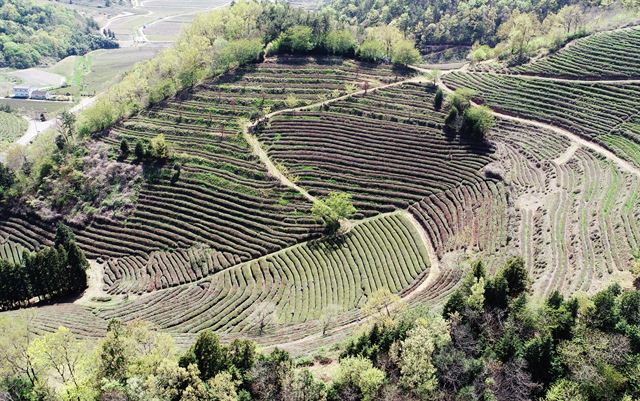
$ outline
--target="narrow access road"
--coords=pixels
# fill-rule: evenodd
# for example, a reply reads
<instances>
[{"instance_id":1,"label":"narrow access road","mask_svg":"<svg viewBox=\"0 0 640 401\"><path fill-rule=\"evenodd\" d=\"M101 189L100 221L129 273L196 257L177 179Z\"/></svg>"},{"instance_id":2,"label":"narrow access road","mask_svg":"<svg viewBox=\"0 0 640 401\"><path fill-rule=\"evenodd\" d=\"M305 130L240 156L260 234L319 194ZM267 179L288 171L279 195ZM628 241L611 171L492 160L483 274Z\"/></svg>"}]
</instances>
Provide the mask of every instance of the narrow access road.
<instances>
[{"instance_id":1,"label":"narrow access road","mask_svg":"<svg viewBox=\"0 0 640 401\"><path fill-rule=\"evenodd\" d=\"M15 143L25 146L29 145L39 134L49 129L55 128L59 122L59 118L55 118L43 122L35 120L29 120L29 126L26 133L21 136ZM85 109L95 102L97 96L82 99L78 104L69 109L69 112L76 114Z\"/></svg>"},{"instance_id":2,"label":"narrow access road","mask_svg":"<svg viewBox=\"0 0 640 401\"><path fill-rule=\"evenodd\" d=\"M87 288L79 299L73 302L79 304L84 304L92 302L93 298L107 297L110 295L104 291L103 287L104 283L103 279L104 271L104 263L102 264L98 263L96 259L88 259L90 267L88 271Z\"/></svg>"}]
</instances>

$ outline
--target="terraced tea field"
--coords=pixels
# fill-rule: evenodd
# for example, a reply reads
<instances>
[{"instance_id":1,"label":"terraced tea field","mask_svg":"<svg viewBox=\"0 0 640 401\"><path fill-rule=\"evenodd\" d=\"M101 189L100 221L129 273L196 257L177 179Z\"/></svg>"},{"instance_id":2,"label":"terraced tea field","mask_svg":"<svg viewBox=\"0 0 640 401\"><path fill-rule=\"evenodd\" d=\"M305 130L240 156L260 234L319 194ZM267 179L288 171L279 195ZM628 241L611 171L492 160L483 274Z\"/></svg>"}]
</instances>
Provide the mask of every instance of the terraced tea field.
<instances>
[{"instance_id":1,"label":"terraced tea field","mask_svg":"<svg viewBox=\"0 0 640 401\"><path fill-rule=\"evenodd\" d=\"M640 113L640 105L637 101L640 96L640 83L612 83L557 81L527 77L520 77L490 73L453 73L444 77L444 82L451 88L467 87L476 91L476 99L499 111L551 124L575 133L602 146L609 148L618 155L640 166L637 149L640 139L637 135L637 127L635 123Z\"/></svg>"},{"instance_id":2,"label":"terraced tea field","mask_svg":"<svg viewBox=\"0 0 640 401\"><path fill-rule=\"evenodd\" d=\"M480 170L493 159L491 146L465 143L447 137L442 131L443 112L433 110L433 88L429 85L409 83L404 85L360 95L323 107L323 111L306 111L281 114L270 120L268 126L258 132L258 137L265 145L271 158L286 167L288 172L299 179L298 184L318 196L334 191L353 193L355 206L365 215L405 208L429 196L455 187L464 182L479 182L484 180Z\"/></svg>"},{"instance_id":3,"label":"terraced tea field","mask_svg":"<svg viewBox=\"0 0 640 401\"><path fill-rule=\"evenodd\" d=\"M226 339L242 336L297 349L319 342L323 319L334 313L332 333L338 340L363 318L359 310L373 292L385 287L411 305L426 304L436 309L459 284L469 261L481 256L492 270L510 256L521 255L532 275L535 294L545 295L556 289L566 293L598 290L614 279L630 282L629 270L640 247L640 168L640 150L639 83L620 81L587 82L588 74L604 73L606 67L584 60L584 74L576 81L567 80L554 57L595 58L607 43L616 51L627 45L604 34L581 40L554 55L528 66L546 77L454 71L443 76L443 89L474 88L475 98L501 113L484 143L466 141L442 130L448 109L434 110L435 87L409 71L333 58L282 57L209 80L188 94L158 104L117 125L102 140L116 152L123 137L130 145L163 134L177 157L147 178L139 193L134 211L124 219L98 219L86 226L73 227L81 247L91 257L99 288L72 304L52 305L32 310L38 331L50 331L63 324L85 338L103 335L108 319L146 320L187 346L201 330L214 329ZM51 244L54 230L48 223L15 215L0 222L0 236L5 239L0 258L17 258L18 251ZM350 192L358 211L341 237L323 237L321 224L309 213L314 199L332 192ZM612 60L611 77L634 76L630 65ZM609 35L627 35L630 44L636 31L620 30Z\"/></svg>"},{"instance_id":4,"label":"terraced tea field","mask_svg":"<svg viewBox=\"0 0 640 401\"><path fill-rule=\"evenodd\" d=\"M321 226L309 213L311 202L270 175L242 135L243 122L277 110L313 104L360 90L390 84L412 76L406 71L336 59L285 58L242 69L232 74L208 81L188 96L167 101L123 122L101 140L117 150L123 137L131 144L163 134L180 161L180 175L176 178L172 163L159 170L140 190L134 212L124 220L95 219L89 226L74 227L77 241L90 258L103 258L103 292L116 296L111 303L131 299L118 307L105 309L93 302L74 313L81 317L75 325L68 308L60 310L60 323L71 327L86 326L94 329L78 330L81 335L98 335L107 318L115 316L128 320L155 316L152 322L178 336L211 327L222 331L255 334L247 316L253 313L256 302L274 304L278 314L277 329L294 325L309 326L329 306L338 305L342 319L352 320L370 293L384 287L398 293L410 291L429 271L429 256L417 228L405 215L392 215L357 224L342 242L319 241ZM30 250L52 243L54 230L48 223L15 215L4 220L0 226L1 235ZM432 299L440 299L455 286L458 275L446 275L443 281L433 279ZM55 326L52 306L46 316L38 317L42 331ZM291 332L301 336L310 328ZM96 323L84 324L93 315Z\"/></svg>"},{"instance_id":5,"label":"terraced tea field","mask_svg":"<svg viewBox=\"0 0 640 401\"><path fill-rule=\"evenodd\" d=\"M632 27L611 31L598 33L575 41L558 52L533 63L511 69L513 73L582 79L627 79L640 77L640 28Z\"/></svg>"},{"instance_id":6,"label":"terraced tea field","mask_svg":"<svg viewBox=\"0 0 640 401\"><path fill-rule=\"evenodd\" d=\"M117 308L98 313L106 319L117 317L127 320L138 319L148 320L162 328L185 332L197 332L209 328L225 332L253 332L258 323L256 315L261 307L271 307L278 325L300 323L319 318L329 305L335 305L346 312L364 304L367 295L380 288L387 288L398 294L408 288L422 275L428 273L429 259L427 252L412 224L401 215L393 215L364 222L354 227L351 232L338 242L331 240L314 240L250 262L239 265L210 276L194 285L181 286L168 290L159 291Z\"/></svg>"},{"instance_id":7,"label":"terraced tea field","mask_svg":"<svg viewBox=\"0 0 640 401\"><path fill-rule=\"evenodd\" d=\"M637 225L640 209L637 200L640 183L640 177L622 171L613 163L591 150L582 148L551 131L531 128L510 122L502 122L493 134L500 144L500 168L506 172L505 179L510 188L514 207L510 232L514 237L510 244L514 252L523 256L535 279L534 287L538 293L547 294L556 289L569 293L580 290L592 291L605 285L613 278L629 280L628 271L633 263L640 233Z\"/></svg>"}]
</instances>

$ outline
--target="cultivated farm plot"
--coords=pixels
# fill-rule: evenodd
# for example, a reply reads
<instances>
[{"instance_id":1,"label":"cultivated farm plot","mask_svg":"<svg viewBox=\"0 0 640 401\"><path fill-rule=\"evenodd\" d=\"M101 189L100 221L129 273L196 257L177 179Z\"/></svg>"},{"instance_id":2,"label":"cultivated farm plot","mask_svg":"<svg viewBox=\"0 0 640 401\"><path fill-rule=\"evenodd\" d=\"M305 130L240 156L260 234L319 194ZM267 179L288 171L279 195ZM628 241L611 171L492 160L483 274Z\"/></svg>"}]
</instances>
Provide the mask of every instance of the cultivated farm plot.
<instances>
[{"instance_id":1,"label":"cultivated farm plot","mask_svg":"<svg viewBox=\"0 0 640 401\"><path fill-rule=\"evenodd\" d=\"M269 314L269 325L273 331L280 327L312 322L332 307L341 314L351 312L365 303L368 295L380 288L387 288L396 294L407 291L429 272L429 255L414 226L403 214L381 216L358 224L340 240L323 239L307 242L268 256L232 267L195 283L155 292L113 309L105 309L97 314L104 319L117 317L126 321L137 319L147 320L164 329L185 333L196 333L205 329L213 329L219 332L256 335L265 313Z\"/></svg>"},{"instance_id":2,"label":"cultivated farm plot","mask_svg":"<svg viewBox=\"0 0 640 401\"><path fill-rule=\"evenodd\" d=\"M296 112L275 116L257 135L265 145L271 158L285 166L288 172L299 179L298 183L313 194L322 195L332 191L347 192L353 195L356 207L366 216L405 208L425 198L457 186L463 182L473 183L483 181L482 168L492 160L492 150L490 146L462 142L459 138L449 138L443 132L444 113L433 109L433 95L435 91L431 86L420 84L406 84L357 96L324 107L322 111Z\"/></svg>"},{"instance_id":3,"label":"cultivated farm plot","mask_svg":"<svg viewBox=\"0 0 640 401\"><path fill-rule=\"evenodd\" d=\"M495 74L477 73L453 73L445 76L445 83L452 88L465 87L476 91L476 99L485 103L489 106L500 111L552 124L575 133L609 148L618 155L640 166L637 153L640 142L637 127L632 124L640 114L640 84L632 84L574 83L566 81L560 82Z\"/></svg>"},{"instance_id":4,"label":"cultivated farm plot","mask_svg":"<svg viewBox=\"0 0 640 401\"><path fill-rule=\"evenodd\" d=\"M634 27L598 33L577 40L553 54L527 65L509 69L512 73L559 77L589 79L627 79L640 77L640 27Z\"/></svg>"},{"instance_id":5,"label":"cultivated farm plot","mask_svg":"<svg viewBox=\"0 0 640 401\"><path fill-rule=\"evenodd\" d=\"M12 143L18 138L23 135L27 128L28 124L26 120L14 114L0 111L0 148L3 148Z\"/></svg>"},{"instance_id":6,"label":"cultivated farm plot","mask_svg":"<svg viewBox=\"0 0 640 401\"><path fill-rule=\"evenodd\" d=\"M64 84L65 80L64 76L51 72L36 68L28 68L30 69L17 70L9 73L14 77L21 81L21 85L37 88L41 88L58 87Z\"/></svg>"},{"instance_id":7,"label":"cultivated farm plot","mask_svg":"<svg viewBox=\"0 0 640 401\"><path fill-rule=\"evenodd\" d=\"M104 336L108 320L115 317L128 321L143 319L152 323L159 329L170 333L183 348L191 345L198 332L205 329L214 329L225 341L239 336L253 338L265 345L286 344L322 332L321 317L330 315L331 329L339 331L362 318L358 308L365 304L369 295L380 288L386 288L408 299L411 304L427 302L439 304L455 289L462 275L462 270L448 268L432 278L429 255L417 229L404 213L394 213L359 222L345 235L339 239L322 239L309 241L261 258L236 265L195 282L153 292L112 305L93 305L63 304L33 308L27 311L5 312L10 315L22 315L31 319L35 333L53 332L61 325L69 328L77 335L84 338L94 338ZM418 289L420 284L428 282L428 286Z\"/></svg>"},{"instance_id":8,"label":"cultivated farm plot","mask_svg":"<svg viewBox=\"0 0 640 401\"><path fill-rule=\"evenodd\" d=\"M22 99L5 98L0 100L0 105L7 105L15 112L13 113L27 116L33 119L39 118L40 113L45 113L47 118L53 118L62 112L63 110L71 108L74 104L72 102L54 101L37 101Z\"/></svg>"},{"instance_id":9,"label":"cultivated farm plot","mask_svg":"<svg viewBox=\"0 0 640 401\"><path fill-rule=\"evenodd\" d=\"M195 14L189 14L187 15L180 15L172 17L169 17L158 22L148 26L144 31L145 35L150 42L173 42L188 25L192 23Z\"/></svg>"},{"instance_id":10,"label":"cultivated farm plot","mask_svg":"<svg viewBox=\"0 0 640 401\"><path fill-rule=\"evenodd\" d=\"M70 87L63 87L57 91L63 93L70 92L76 96L82 88L83 93L91 94L100 92L117 82L119 78L137 63L152 58L162 50L160 46L144 45L133 48L101 49L90 52L83 56L71 56L64 59L47 69L50 71L65 76ZM80 69L83 57L88 65L88 71Z\"/></svg>"},{"instance_id":11,"label":"cultivated farm plot","mask_svg":"<svg viewBox=\"0 0 640 401\"><path fill-rule=\"evenodd\" d=\"M496 166L504 172L511 205L507 213L507 222L503 225L511 239L501 253L522 255L532 275L536 294L547 295L554 289L569 294L579 290L593 292L607 285L612 278L629 280L628 272L633 262L633 255L638 249L640 237L638 222L640 207L637 201L640 188L640 178L622 171L614 164L590 150L579 147L551 131L511 122L501 121L490 137L499 145Z\"/></svg>"}]
</instances>

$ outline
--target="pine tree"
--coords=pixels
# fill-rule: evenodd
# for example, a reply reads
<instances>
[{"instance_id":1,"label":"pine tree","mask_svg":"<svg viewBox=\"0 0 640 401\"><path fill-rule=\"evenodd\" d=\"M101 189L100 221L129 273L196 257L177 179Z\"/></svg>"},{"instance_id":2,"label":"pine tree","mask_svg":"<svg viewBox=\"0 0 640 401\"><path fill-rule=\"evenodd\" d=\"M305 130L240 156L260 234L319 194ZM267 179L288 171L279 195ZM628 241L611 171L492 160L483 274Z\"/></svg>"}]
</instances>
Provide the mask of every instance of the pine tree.
<instances>
[{"instance_id":1,"label":"pine tree","mask_svg":"<svg viewBox=\"0 0 640 401\"><path fill-rule=\"evenodd\" d=\"M60 245L67 248L71 242L75 240L75 236L72 230L68 226L61 222L59 222L56 231L54 242L55 246Z\"/></svg>"}]
</instances>

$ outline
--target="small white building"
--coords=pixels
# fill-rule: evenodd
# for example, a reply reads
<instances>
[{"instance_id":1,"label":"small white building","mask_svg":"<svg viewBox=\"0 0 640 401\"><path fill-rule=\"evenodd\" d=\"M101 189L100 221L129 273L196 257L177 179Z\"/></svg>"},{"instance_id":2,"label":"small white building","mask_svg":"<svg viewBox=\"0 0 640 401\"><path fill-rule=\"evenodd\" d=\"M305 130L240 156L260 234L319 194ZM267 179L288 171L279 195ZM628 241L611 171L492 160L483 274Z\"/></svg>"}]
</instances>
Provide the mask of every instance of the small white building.
<instances>
[{"instance_id":1,"label":"small white building","mask_svg":"<svg viewBox=\"0 0 640 401\"><path fill-rule=\"evenodd\" d=\"M17 98L22 98L27 99L31 96L31 92L32 92L31 88L24 86L15 86L13 87L14 97Z\"/></svg>"},{"instance_id":2,"label":"small white building","mask_svg":"<svg viewBox=\"0 0 640 401\"><path fill-rule=\"evenodd\" d=\"M41 100L45 100L48 98L49 94L47 90L39 89L35 89L31 91L30 96L31 99Z\"/></svg>"}]
</instances>

